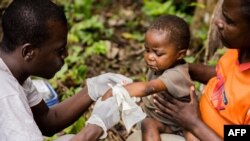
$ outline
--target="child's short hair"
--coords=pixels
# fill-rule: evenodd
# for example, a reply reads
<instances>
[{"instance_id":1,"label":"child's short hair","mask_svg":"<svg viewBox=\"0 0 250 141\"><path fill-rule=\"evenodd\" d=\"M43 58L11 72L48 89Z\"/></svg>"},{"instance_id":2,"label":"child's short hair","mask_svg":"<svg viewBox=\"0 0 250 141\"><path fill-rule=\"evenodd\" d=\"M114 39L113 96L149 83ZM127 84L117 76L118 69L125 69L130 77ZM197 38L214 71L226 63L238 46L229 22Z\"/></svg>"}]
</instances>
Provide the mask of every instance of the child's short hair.
<instances>
[{"instance_id":1,"label":"child's short hair","mask_svg":"<svg viewBox=\"0 0 250 141\"><path fill-rule=\"evenodd\" d=\"M172 15L165 15L159 17L149 26L148 30L156 29L157 30L162 30L170 33L171 34L169 37L171 42L175 44L180 49L188 49L190 40L190 34L189 25L182 19L176 16Z\"/></svg>"},{"instance_id":2,"label":"child's short hair","mask_svg":"<svg viewBox=\"0 0 250 141\"><path fill-rule=\"evenodd\" d=\"M50 36L50 32L48 28L48 22L49 20L61 22L67 26L67 21L63 9L62 9L49 0L14 0L4 12L2 19L3 37L1 48L5 51L10 52L15 50L17 46L26 43L31 43L36 47L40 47Z\"/></svg>"}]
</instances>

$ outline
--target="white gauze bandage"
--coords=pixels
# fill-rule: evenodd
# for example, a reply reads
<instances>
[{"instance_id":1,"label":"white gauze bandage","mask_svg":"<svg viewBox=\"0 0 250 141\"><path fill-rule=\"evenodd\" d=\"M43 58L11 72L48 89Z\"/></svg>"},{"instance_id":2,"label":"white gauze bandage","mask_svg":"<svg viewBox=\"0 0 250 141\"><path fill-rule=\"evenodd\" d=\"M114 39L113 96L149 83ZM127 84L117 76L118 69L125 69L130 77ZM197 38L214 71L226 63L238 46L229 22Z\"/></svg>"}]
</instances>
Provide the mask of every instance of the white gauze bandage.
<instances>
[{"instance_id":1,"label":"white gauze bandage","mask_svg":"<svg viewBox=\"0 0 250 141\"><path fill-rule=\"evenodd\" d=\"M142 110L140 106L139 106L135 103L136 99L136 97L130 97L129 93L128 92L122 85L123 84L117 84L114 86L109 85L112 89L113 96L115 97L117 103L120 108L120 109L122 120L124 124L127 131L127 132L131 132L130 131L134 124L138 123L146 117L146 115Z\"/></svg>"}]
</instances>

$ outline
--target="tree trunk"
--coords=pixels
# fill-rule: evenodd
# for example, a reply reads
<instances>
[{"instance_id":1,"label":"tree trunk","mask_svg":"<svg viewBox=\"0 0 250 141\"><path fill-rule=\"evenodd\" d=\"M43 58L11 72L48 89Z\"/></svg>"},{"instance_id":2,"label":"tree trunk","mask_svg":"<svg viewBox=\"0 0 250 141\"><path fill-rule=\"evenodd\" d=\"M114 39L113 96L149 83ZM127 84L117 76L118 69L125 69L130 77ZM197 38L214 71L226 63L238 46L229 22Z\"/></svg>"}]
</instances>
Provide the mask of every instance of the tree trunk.
<instances>
[{"instance_id":1,"label":"tree trunk","mask_svg":"<svg viewBox=\"0 0 250 141\"><path fill-rule=\"evenodd\" d=\"M208 35L207 31L211 24L210 20L211 21L213 13L214 10L218 0L197 0L197 3L201 4L199 5L204 5L204 7L197 6L194 13L193 20L190 26L192 38L191 37L190 52L188 53L192 54L196 54L195 57L196 61L199 62L204 62L206 49L204 45L204 44L206 41L205 37L204 36ZM213 26L212 28L214 28Z\"/></svg>"},{"instance_id":2,"label":"tree trunk","mask_svg":"<svg viewBox=\"0 0 250 141\"><path fill-rule=\"evenodd\" d=\"M213 56L217 49L223 47L223 46L219 38L218 39L218 34L216 25L215 24L215 20L221 16L221 11L223 0L218 0L218 2L213 12L213 13L210 24L209 28L207 41L205 45L206 51L204 61L205 59L205 63L207 63L207 61L211 59L212 55Z\"/></svg>"}]
</instances>

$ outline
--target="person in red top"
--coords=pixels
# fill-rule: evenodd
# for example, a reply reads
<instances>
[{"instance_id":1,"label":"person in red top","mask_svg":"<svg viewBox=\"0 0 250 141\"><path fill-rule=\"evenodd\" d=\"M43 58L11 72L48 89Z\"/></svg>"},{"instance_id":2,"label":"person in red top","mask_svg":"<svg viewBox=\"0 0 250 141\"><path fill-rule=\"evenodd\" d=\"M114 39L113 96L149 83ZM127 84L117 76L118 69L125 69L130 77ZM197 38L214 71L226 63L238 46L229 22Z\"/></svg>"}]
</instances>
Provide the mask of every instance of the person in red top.
<instances>
[{"instance_id":1,"label":"person in red top","mask_svg":"<svg viewBox=\"0 0 250 141\"><path fill-rule=\"evenodd\" d=\"M190 74L193 79L207 84L200 101L200 112L198 108L199 105L192 86L190 90L191 96L191 101L186 103L184 102L178 101L168 96L163 98L155 96L155 102L159 109L158 113L175 121L194 134L198 138L203 141L212 141L223 140L223 129L225 124L250 124L250 104L249 100L250 92L249 86L250 82L250 50L249 46L250 32L249 23L250 25L250 0L224 0L222 7L222 16L215 22L218 29L219 37L228 50L220 59L216 67L211 67L198 64L190 64L189 67ZM166 98L168 102L164 102Z\"/></svg>"}]
</instances>

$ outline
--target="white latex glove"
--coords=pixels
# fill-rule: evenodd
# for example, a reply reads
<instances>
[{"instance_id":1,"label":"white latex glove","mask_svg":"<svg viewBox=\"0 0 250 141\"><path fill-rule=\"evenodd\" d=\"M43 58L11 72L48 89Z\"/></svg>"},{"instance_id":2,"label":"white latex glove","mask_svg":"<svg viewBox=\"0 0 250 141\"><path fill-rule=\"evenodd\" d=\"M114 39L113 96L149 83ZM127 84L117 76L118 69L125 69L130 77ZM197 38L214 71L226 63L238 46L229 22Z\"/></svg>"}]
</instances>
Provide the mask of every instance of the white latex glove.
<instances>
[{"instance_id":1,"label":"white latex glove","mask_svg":"<svg viewBox=\"0 0 250 141\"><path fill-rule=\"evenodd\" d=\"M109 88L108 83L112 85L114 85L118 83L128 84L133 82L132 79L129 78L123 75L114 73L106 73L95 77L89 78L86 80L88 91L88 93L90 97L93 101L95 101L105 93L106 93L106 91L110 89L110 86Z\"/></svg>"},{"instance_id":2,"label":"white latex glove","mask_svg":"<svg viewBox=\"0 0 250 141\"><path fill-rule=\"evenodd\" d=\"M102 102L101 98L98 99L95 105L91 115L89 119L88 119L86 123L89 124L94 124L102 128L104 132L104 134L99 138L101 139L106 138L107 134L107 130L109 129L119 122L120 119L119 108L117 104L116 99L113 97L111 97L107 99L103 101Z\"/></svg>"}]
</instances>

